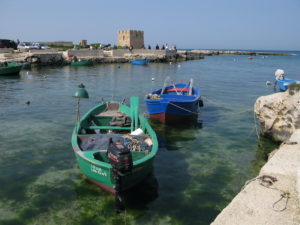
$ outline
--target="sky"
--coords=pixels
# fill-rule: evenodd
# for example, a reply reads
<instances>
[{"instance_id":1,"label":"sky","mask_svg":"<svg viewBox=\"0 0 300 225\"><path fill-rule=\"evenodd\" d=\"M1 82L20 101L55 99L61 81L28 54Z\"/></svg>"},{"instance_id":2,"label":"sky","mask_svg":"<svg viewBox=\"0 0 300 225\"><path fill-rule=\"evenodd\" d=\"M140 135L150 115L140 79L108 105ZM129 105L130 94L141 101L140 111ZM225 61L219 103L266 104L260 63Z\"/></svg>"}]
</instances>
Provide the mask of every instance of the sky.
<instances>
[{"instance_id":1,"label":"sky","mask_svg":"<svg viewBox=\"0 0 300 225\"><path fill-rule=\"evenodd\" d=\"M157 44L161 45L167 43L171 45L175 45L180 49L188 48L199 49L245 49L268 50L300 50L300 0L176 0L152 0L148 1L142 0L86 0L82 1L76 0L0 0L0 39L10 39L24 41L72 41L76 43L83 39L91 43L106 43L117 44L117 30L144 30L145 47L149 44L153 47Z\"/></svg>"}]
</instances>

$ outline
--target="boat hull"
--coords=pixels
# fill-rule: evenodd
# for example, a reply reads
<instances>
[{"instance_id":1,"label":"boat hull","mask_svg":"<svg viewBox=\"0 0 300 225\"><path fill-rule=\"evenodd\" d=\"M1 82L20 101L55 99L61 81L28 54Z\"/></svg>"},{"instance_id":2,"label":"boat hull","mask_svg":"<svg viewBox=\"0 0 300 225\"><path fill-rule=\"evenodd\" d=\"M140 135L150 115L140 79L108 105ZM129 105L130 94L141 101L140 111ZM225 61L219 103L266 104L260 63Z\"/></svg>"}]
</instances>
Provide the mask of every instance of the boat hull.
<instances>
[{"instance_id":1,"label":"boat hull","mask_svg":"<svg viewBox=\"0 0 300 225\"><path fill-rule=\"evenodd\" d=\"M94 132L93 133L87 132L87 130L100 129L109 129L107 130L115 128L109 125L110 120L105 116L99 116L99 113L104 112L107 106L107 102L104 103L96 106L84 115L77 124L73 131L72 138L72 147L74 151L79 168L84 175L89 180L104 189L104 190L114 194L115 192L115 179L114 179L112 166L109 162L107 154L103 149L87 150L80 149L81 143L83 139L93 136L97 137L97 135L107 135ZM151 150L145 151L136 151L130 150L133 162L133 166L131 172L121 177L121 191L126 190L134 186L144 180L153 170L153 164L154 158L158 150L158 143L156 135L146 119L137 113L136 107L129 107L118 102L119 106L119 112L129 116L132 118L131 127L125 127L124 130L128 129L132 131L137 129L134 123L138 121L138 127L144 132L142 133L152 140ZM91 118L97 119L93 122L98 125L98 129L97 126L89 126ZM110 128L102 128L108 126ZM85 132L81 133L83 129Z\"/></svg>"},{"instance_id":2,"label":"boat hull","mask_svg":"<svg viewBox=\"0 0 300 225\"><path fill-rule=\"evenodd\" d=\"M151 93L161 96L158 98L150 99L148 97L144 98L150 118L158 121L164 123L172 123L181 121L192 120L198 117L199 108L201 100L200 93L196 88L193 88L193 95L182 94L178 92L174 94L173 93L169 94L164 94L160 95L161 90L155 91ZM183 88L187 86L187 84L176 84L176 87ZM166 88L172 88L171 86Z\"/></svg>"},{"instance_id":3,"label":"boat hull","mask_svg":"<svg viewBox=\"0 0 300 225\"><path fill-rule=\"evenodd\" d=\"M74 66L89 66L93 64L91 60L83 60L85 61L72 62L71 65Z\"/></svg>"},{"instance_id":4,"label":"boat hull","mask_svg":"<svg viewBox=\"0 0 300 225\"><path fill-rule=\"evenodd\" d=\"M149 62L149 60L131 60L131 64L134 65L147 65Z\"/></svg>"},{"instance_id":5,"label":"boat hull","mask_svg":"<svg viewBox=\"0 0 300 225\"><path fill-rule=\"evenodd\" d=\"M147 107L149 114L150 118L157 120L163 123L173 123L179 121L191 120L197 118L198 115L199 101L198 99L192 102L163 102L159 101L153 102L149 102L147 103Z\"/></svg>"},{"instance_id":6,"label":"boat hull","mask_svg":"<svg viewBox=\"0 0 300 225\"><path fill-rule=\"evenodd\" d=\"M168 124L180 122L187 122L196 120L199 117L196 115L182 116L170 114L163 113L160 113L156 114L150 114L149 117L154 120L158 121L162 123L168 123Z\"/></svg>"},{"instance_id":7,"label":"boat hull","mask_svg":"<svg viewBox=\"0 0 300 225\"><path fill-rule=\"evenodd\" d=\"M112 172L112 168L110 166L106 166L92 163L83 158L76 154L77 163L81 171L88 180L100 187L104 190L110 193L115 194L115 183ZM122 192L129 189L144 180L153 170L153 158L150 160L148 160L144 163L140 165L133 165L132 173L121 178L122 180Z\"/></svg>"},{"instance_id":8,"label":"boat hull","mask_svg":"<svg viewBox=\"0 0 300 225\"><path fill-rule=\"evenodd\" d=\"M19 75L20 70L21 72L22 66L23 65L14 65L16 66L0 67L0 75L4 76L8 76Z\"/></svg>"},{"instance_id":9,"label":"boat hull","mask_svg":"<svg viewBox=\"0 0 300 225\"><path fill-rule=\"evenodd\" d=\"M286 78L287 79L280 80L276 80L276 84L277 88L281 91L285 91L288 90L288 86L295 83L300 83L300 81Z\"/></svg>"}]
</instances>

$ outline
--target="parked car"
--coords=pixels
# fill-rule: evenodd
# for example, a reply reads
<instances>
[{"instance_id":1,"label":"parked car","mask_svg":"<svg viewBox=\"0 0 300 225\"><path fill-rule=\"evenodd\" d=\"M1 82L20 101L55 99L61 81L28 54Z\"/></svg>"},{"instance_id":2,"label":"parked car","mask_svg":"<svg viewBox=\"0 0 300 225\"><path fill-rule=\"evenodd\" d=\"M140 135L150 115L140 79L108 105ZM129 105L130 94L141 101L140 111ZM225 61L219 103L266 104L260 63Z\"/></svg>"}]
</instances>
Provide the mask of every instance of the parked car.
<instances>
[{"instance_id":1,"label":"parked car","mask_svg":"<svg viewBox=\"0 0 300 225\"><path fill-rule=\"evenodd\" d=\"M30 49L30 45L29 44L24 42L20 42L17 47L19 50L29 50Z\"/></svg>"},{"instance_id":2,"label":"parked car","mask_svg":"<svg viewBox=\"0 0 300 225\"><path fill-rule=\"evenodd\" d=\"M41 48L39 43L30 43L29 46L30 49L40 49Z\"/></svg>"},{"instance_id":3,"label":"parked car","mask_svg":"<svg viewBox=\"0 0 300 225\"><path fill-rule=\"evenodd\" d=\"M52 49L48 46L43 44L40 44L40 48L45 50L48 49Z\"/></svg>"}]
</instances>

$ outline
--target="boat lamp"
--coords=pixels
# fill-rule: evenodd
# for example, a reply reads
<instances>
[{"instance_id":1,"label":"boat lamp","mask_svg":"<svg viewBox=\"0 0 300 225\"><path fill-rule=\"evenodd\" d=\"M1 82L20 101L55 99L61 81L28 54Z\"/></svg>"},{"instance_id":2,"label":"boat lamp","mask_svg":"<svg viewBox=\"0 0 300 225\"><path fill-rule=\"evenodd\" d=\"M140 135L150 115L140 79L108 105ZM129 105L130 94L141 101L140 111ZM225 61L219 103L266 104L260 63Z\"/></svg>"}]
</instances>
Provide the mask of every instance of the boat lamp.
<instances>
[{"instance_id":1,"label":"boat lamp","mask_svg":"<svg viewBox=\"0 0 300 225\"><path fill-rule=\"evenodd\" d=\"M82 84L81 83L78 87L78 88L75 93L73 97L81 99L82 98L89 98L89 95L85 88L86 87Z\"/></svg>"},{"instance_id":2,"label":"boat lamp","mask_svg":"<svg viewBox=\"0 0 300 225\"><path fill-rule=\"evenodd\" d=\"M80 99L84 99L85 97L85 99L89 98L89 95L85 88L85 86L81 83L78 87L78 88L75 93L73 97L77 98L78 99L77 106L77 123L80 119L80 109L79 111L80 105Z\"/></svg>"}]
</instances>

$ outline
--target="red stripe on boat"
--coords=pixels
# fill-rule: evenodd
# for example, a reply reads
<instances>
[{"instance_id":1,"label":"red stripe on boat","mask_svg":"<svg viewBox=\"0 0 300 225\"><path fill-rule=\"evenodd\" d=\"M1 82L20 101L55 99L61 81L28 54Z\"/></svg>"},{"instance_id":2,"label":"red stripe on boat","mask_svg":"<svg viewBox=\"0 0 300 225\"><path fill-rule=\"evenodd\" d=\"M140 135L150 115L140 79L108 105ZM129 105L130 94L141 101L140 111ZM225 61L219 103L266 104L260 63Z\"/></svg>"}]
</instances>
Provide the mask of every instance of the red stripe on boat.
<instances>
[{"instance_id":1,"label":"red stripe on boat","mask_svg":"<svg viewBox=\"0 0 300 225\"><path fill-rule=\"evenodd\" d=\"M188 88L171 88L173 89L168 89L165 91L170 92L177 92L175 91L180 92L188 92L191 90Z\"/></svg>"}]
</instances>

